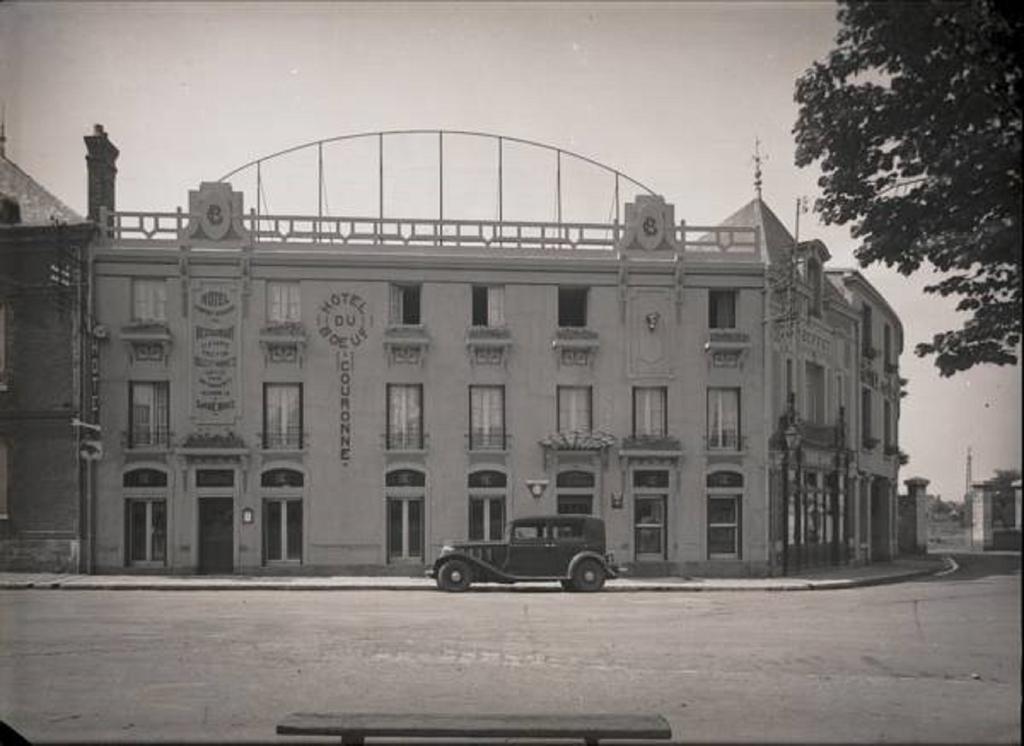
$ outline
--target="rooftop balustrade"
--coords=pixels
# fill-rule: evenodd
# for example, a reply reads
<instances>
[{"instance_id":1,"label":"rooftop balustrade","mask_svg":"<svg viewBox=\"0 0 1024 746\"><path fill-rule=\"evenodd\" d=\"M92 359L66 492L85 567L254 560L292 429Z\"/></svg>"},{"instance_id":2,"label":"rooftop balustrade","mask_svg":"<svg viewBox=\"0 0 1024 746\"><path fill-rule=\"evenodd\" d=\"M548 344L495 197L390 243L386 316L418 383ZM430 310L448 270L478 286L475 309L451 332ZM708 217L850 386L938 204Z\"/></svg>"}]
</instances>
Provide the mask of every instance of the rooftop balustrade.
<instances>
[{"instance_id":1,"label":"rooftop balustrade","mask_svg":"<svg viewBox=\"0 0 1024 746\"><path fill-rule=\"evenodd\" d=\"M343 250L347 248L365 249L377 246L392 246L416 248L461 248L485 250L594 251L614 251L623 239L626 227L618 223L573 223L415 218L336 217L312 215L261 215L252 210L237 221L246 238L219 242L190 240L190 229L202 216L179 210L175 212L147 212L131 211L103 212L100 222L101 242L114 248L165 248L170 245L222 250L263 249L277 251ZM691 226L684 223L674 226L675 240L684 253L714 259L753 261L760 259L759 240L756 228Z\"/></svg>"}]
</instances>

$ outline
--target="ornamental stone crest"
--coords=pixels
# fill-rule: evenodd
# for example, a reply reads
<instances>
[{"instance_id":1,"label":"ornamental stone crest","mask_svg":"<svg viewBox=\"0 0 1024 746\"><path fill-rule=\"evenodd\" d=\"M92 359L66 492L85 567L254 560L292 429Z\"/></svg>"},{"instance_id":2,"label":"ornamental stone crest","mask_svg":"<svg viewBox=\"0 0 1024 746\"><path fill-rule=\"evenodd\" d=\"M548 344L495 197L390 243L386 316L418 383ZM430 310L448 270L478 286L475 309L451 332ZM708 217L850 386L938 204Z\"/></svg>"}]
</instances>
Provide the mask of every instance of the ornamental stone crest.
<instances>
[{"instance_id":1,"label":"ornamental stone crest","mask_svg":"<svg viewBox=\"0 0 1024 746\"><path fill-rule=\"evenodd\" d=\"M249 239L249 231L243 226L243 196L241 192L233 191L230 184L219 182L201 182L199 190L189 190L189 221L185 231L187 239L202 241L245 241Z\"/></svg>"},{"instance_id":2,"label":"ornamental stone crest","mask_svg":"<svg viewBox=\"0 0 1024 746\"><path fill-rule=\"evenodd\" d=\"M619 250L649 252L678 250L679 246L675 236L674 207L666 202L660 195L638 195L635 202L627 203L625 207L625 231L619 246Z\"/></svg>"}]
</instances>

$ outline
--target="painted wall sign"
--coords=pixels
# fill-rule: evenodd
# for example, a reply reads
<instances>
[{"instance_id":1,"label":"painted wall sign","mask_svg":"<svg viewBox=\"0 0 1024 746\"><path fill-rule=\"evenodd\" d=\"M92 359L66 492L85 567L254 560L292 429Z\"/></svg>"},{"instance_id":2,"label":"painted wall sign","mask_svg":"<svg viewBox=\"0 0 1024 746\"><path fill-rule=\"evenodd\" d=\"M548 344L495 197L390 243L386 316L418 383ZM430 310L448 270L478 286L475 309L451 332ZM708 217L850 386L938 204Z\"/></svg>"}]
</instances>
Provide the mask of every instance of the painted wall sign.
<instances>
[{"instance_id":1,"label":"painted wall sign","mask_svg":"<svg viewBox=\"0 0 1024 746\"><path fill-rule=\"evenodd\" d=\"M355 352L368 338L368 327L372 326L372 318L365 301L359 294L346 292L334 292L322 301L317 311L317 327L319 336L336 349L337 384L339 395L338 439L337 446L339 459L345 467L350 463L352 456L353 417L352 412L352 386L355 363Z\"/></svg>"},{"instance_id":2,"label":"painted wall sign","mask_svg":"<svg viewBox=\"0 0 1024 746\"><path fill-rule=\"evenodd\" d=\"M193 291L192 340L193 363L192 398L193 417L199 422L215 424L232 424L237 417L238 353L238 315L237 290L231 282L199 282Z\"/></svg>"}]
</instances>

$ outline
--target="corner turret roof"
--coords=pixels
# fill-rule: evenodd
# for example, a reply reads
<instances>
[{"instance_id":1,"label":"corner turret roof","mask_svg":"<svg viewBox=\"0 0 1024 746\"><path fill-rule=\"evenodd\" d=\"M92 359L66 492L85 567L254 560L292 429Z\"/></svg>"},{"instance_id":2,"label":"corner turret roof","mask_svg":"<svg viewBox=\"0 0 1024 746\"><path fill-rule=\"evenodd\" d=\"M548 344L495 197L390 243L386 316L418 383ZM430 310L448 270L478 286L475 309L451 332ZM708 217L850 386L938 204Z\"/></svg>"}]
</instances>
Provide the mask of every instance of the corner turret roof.
<instances>
[{"instance_id":1,"label":"corner turret roof","mask_svg":"<svg viewBox=\"0 0 1024 746\"><path fill-rule=\"evenodd\" d=\"M720 227L756 227L760 229L765 251L770 264L781 263L793 247L794 239L781 221L770 208L761 198L757 197L721 222Z\"/></svg>"}]
</instances>

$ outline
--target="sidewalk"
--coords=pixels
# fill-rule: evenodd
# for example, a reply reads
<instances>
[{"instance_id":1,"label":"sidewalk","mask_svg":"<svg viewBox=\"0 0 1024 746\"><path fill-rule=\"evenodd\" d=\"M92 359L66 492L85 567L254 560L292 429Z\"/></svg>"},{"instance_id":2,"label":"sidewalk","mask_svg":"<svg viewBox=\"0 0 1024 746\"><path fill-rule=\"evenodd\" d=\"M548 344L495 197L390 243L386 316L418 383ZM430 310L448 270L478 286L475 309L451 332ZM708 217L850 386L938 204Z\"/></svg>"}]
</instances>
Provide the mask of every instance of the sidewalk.
<instances>
[{"instance_id":1,"label":"sidewalk","mask_svg":"<svg viewBox=\"0 0 1024 746\"><path fill-rule=\"evenodd\" d=\"M225 590L261 590L388 591L433 590L437 587L430 578L370 576L283 577L279 576L165 576L143 575L95 575L0 572L0 590L26 589L89 590L153 590L176 591ZM764 578L691 578L687 577L623 578L608 581L604 592L780 591L833 590L897 582L957 569L955 563L950 557L930 556L901 559L888 563L852 567L822 568L786 577ZM512 586L489 584L473 586L474 591L497 591L560 590L556 583L521 583Z\"/></svg>"}]
</instances>

